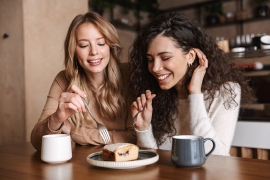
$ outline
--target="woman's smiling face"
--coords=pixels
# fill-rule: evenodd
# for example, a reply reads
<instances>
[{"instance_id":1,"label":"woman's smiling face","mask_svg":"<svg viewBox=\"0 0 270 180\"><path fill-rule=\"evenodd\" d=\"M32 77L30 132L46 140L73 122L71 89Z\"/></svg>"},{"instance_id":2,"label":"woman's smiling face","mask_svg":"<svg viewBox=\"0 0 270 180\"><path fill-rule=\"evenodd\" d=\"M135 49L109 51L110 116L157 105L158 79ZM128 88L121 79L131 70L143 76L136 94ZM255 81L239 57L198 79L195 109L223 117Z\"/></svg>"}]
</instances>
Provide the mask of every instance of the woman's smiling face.
<instances>
[{"instance_id":1,"label":"woman's smiling face","mask_svg":"<svg viewBox=\"0 0 270 180\"><path fill-rule=\"evenodd\" d=\"M103 36L96 26L91 23L85 23L81 25L77 28L76 35L76 53L79 63L83 68L88 75L95 73L99 73L104 71L104 70L108 64L110 57L110 49L106 42L105 38Z\"/></svg>"},{"instance_id":2,"label":"woman's smiling face","mask_svg":"<svg viewBox=\"0 0 270 180\"><path fill-rule=\"evenodd\" d=\"M175 86L183 77L186 74L188 66L188 61L187 54L183 53L181 49L175 45L175 43L171 38L161 35L159 35L156 37L150 42L147 53L148 65L148 69L154 76L157 80L161 89L166 90L167 90Z\"/></svg>"}]
</instances>

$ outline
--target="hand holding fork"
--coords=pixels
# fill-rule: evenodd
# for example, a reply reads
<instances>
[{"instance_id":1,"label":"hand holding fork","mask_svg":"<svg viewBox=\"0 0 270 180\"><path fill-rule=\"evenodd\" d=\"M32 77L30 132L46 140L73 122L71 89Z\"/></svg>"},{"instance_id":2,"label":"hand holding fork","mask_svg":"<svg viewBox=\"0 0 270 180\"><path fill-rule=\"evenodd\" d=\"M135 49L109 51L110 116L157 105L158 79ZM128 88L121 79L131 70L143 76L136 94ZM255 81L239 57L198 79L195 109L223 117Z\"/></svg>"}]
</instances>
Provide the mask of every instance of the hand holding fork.
<instances>
[{"instance_id":1,"label":"hand holding fork","mask_svg":"<svg viewBox=\"0 0 270 180\"><path fill-rule=\"evenodd\" d=\"M106 144L108 144L110 141L110 136L106 127L103 125L97 122L97 121L94 117L88 105L87 101L83 98L82 99L90 115L96 123L97 125L97 129L98 127L99 132L105 143Z\"/></svg>"},{"instance_id":2,"label":"hand holding fork","mask_svg":"<svg viewBox=\"0 0 270 180\"><path fill-rule=\"evenodd\" d=\"M137 129L141 131L148 129L149 129L152 117L152 102L153 98L157 95L151 93L151 91L150 90L146 90L146 93L137 98L137 100L132 103L131 108L132 113L133 117L133 124L135 127Z\"/></svg>"}]
</instances>

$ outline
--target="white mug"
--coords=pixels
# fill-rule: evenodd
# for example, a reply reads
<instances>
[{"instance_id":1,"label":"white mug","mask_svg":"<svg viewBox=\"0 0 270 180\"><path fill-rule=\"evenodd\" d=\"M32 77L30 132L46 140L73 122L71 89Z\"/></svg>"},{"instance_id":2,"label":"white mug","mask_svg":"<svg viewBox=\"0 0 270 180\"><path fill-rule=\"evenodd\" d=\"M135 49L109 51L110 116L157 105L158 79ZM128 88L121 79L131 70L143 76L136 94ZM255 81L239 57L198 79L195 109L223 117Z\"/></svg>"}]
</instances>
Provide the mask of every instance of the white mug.
<instances>
[{"instance_id":1,"label":"white mug","mask_svg":"<svg viewBox=\"0 0 270 180\"><path fill-rule=\"evenodd\" d=\"M51 163L60 163L65 162L71 159L72 157L72 153L71 140L70 135L66 134L53 134L49 135L44 135L42 138L41 158L44 162Z\"/></svg>"}]
</instances>

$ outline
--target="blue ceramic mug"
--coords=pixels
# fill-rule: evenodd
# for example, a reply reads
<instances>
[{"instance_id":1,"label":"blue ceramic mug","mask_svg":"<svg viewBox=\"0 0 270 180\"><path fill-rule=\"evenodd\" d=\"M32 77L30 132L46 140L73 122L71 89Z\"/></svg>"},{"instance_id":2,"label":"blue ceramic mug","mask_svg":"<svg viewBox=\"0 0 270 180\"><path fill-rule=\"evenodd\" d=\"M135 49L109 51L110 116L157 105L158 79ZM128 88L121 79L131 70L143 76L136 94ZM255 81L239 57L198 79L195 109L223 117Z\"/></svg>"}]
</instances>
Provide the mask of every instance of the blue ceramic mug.
<instances>
[{"instance_id":1,"label":"blue ceramic mug","mask_svg":"<svg viewBox=\"0 0 270 180\"><path fill-rule=\"evenodd\" d=\"M195 167L202 166L211 153L214 151L215 147L215 143L213 139L209 138L203 138L202 136L190 135L177 135L172 137L172 143L171 160L174 165L175 165L179 167ZM207 140L208 142L208 140L212 142L213 146L211 150L206 154L205 155L205 150L204 145Z\"/></svg>"}]
</instances>

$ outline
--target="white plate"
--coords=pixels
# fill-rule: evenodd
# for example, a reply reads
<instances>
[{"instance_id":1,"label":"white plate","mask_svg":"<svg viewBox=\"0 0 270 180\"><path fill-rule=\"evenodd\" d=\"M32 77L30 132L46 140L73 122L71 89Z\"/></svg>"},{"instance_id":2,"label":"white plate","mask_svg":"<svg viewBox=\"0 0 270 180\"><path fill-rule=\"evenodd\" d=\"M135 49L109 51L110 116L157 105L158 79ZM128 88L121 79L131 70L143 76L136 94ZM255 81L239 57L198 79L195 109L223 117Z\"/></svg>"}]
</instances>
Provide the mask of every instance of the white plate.
<instances>
[{"instance_id":1,"label":"white plate","mask_svg":"<svg viewBox=\"0 0 270 180\"><path fill-rule=\"evenodd\" d=\"M270 35L264 35L265 36L261 36L260 40L262 44L263 43L266 45L270 45Z\"/></svg>"},{"instance_id":2,"label":"white plate","mask_svg":"<svg viewBox=\"0 0 270 180\"><path fill-rule=\"evenodd\" d=\"M102 158L102 151L94 153L88 155L86 159L88 163L94 166L102 167L106 168L117 169L128 169L135 168L152 164L158 161L159 157L160 156L156 153L152 151L140 150L139 153L138 158L137 160L121 162L109 161L104 161Z\"/></svg>"},{"instance_id":3,"label":"white plate","mask_svg":"<svg viewBox=\"0 0 270 180\"><path fill-rule=\"evenodd\" d=\"M245 47L234 47L236 48L232 48L231 51L232 52L244 52L245 51Z\"/></svg>"},{"instance_id":4,"label":"white plate","mask_svg":"<svg viewBox=\"0 0 270 180\"><path fill-rule=\"evenodd\" d=\"M268 45L261 44L261 49L270 49L270 44Z\"/></svg>"}]
</instances>

